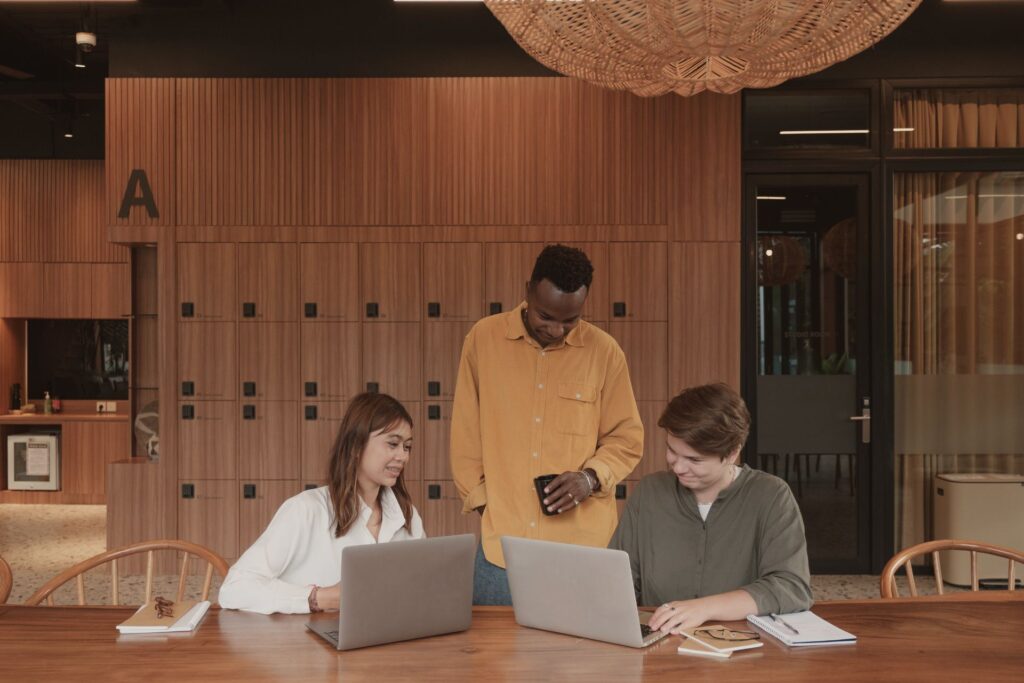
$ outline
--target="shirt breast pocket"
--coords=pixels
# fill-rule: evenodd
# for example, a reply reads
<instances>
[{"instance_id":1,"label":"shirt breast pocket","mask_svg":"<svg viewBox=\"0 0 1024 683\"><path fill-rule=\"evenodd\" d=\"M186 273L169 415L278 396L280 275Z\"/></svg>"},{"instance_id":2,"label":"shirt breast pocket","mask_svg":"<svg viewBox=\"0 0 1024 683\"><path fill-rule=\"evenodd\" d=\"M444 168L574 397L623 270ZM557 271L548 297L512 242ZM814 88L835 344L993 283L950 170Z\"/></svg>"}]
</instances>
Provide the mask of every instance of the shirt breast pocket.
<instances>
[{"instance_id":1,"label":"shirt breast pocket","mask_svg":"<svg viewBox=\"0 0 1024 683\"><path fill-rule=\"evenodd\" d=\"M560 432L577 435L591 435L596 434L599 422L598 395L596 386L583 383L563 382L558 385L557 416L557 425Z\"/></svg>"}]
</instances>

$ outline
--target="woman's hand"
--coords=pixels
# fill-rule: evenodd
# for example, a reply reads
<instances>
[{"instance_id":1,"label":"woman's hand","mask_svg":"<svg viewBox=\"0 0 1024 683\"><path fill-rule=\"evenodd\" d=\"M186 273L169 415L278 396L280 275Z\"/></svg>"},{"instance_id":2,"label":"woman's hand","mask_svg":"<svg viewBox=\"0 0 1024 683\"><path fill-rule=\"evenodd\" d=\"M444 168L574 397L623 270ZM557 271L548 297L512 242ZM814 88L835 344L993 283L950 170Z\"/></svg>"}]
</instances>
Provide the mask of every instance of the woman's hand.
<instances>
[{"instance_id":1,"label":"woman's hand","mask_svg":"<svg viewBox=\"0 0 1024 683\"><path fill-rule=\"evenodd\" d=\"M648 622L648 626L653 630L659 630L667 633L680 634L683 630L697 627L702 625L712 617L710 613L706 599L696 599L665 603L658 608Z\"/></svg>"},{"instance_id":2,"label":"woman's hand","mask_svg":"<svg viewBox=\"0 0 1024 683\"><path fill-rule=\"evenodd\" d=\"M330 587L322 587L317 590L317 604L320 609L326 611L338 611L340 607L340 582Z\"/></svg>"}]
</instances>

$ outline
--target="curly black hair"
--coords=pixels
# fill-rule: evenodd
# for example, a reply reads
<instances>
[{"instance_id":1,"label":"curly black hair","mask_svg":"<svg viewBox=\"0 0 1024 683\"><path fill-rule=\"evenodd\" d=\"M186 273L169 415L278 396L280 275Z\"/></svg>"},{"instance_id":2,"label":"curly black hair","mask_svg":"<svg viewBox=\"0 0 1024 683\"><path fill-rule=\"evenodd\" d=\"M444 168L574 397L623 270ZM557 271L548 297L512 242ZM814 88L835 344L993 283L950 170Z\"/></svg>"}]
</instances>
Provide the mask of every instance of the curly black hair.
<instances>
[{"instance_id":1,"label":"curly black hair","mask_svg":"<svg viewBox=\"0 0 1024 683\"><path fill-rule=\"evenodd\" d=\"M593 267L587 255L580 249L560 244L547 245L537 257L530 280L534 285L544 279L549 280L555 287L563 292L574 292L584 286L589 289L593 276Z\"/></svg>"}]
</instances>

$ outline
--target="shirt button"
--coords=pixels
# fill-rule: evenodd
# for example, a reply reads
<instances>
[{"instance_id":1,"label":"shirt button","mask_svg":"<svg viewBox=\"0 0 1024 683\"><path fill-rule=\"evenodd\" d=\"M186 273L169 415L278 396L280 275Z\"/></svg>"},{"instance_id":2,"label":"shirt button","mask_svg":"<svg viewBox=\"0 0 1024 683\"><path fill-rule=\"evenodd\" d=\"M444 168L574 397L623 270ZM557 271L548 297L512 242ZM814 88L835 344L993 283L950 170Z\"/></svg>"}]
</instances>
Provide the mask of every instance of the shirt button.
<instances>
[{"instance_id":1,"label":"shirt button","mask_svg":"<svg viewBox=\"0 0 1024 683\"><path fill-rule=\"evenodd\" d=\"M544 384L543 383L539 383L541 384L538 384L538 389L542 389L544 388Z\"/></svg>"},{"instance_id":2,"label":"shirt button","mask_svg":"<svg viewBox=\"0 0 1024 683\"><path fill-rule=\"evenodd\" d=\"M545 352L543 351L541 351L540 354L541 356L545 356Z\"/></svg>"},{"instance_id":3,"label":"shirt button","mask_svg":"<svg viewBox=\"0 0 1024 683\"><path fill-rule=\"evenodd\" d=\"M577 400L581 399L581 393L577 393L576 392L575 397Z\"/></svg>"},{"instance_id":4,"label":"shirt button","mask_svg":"<svg viewBox=\"0 0 1024 683\"><path fill-rule=\"evenodd\" d=\"M530 522L530 527L532 528L536 526L536 523L534 522Z\"/></svg>"},{"instance_id":5,"label":"shirt button","mask_svg":"<svg viewBox=\"0 0 1024 683\"><path fill-rule=\"evenodd\" d=\"M535 417L535 421L536 423L540 423L541 422L541 418L539 417Z\"/></svg>"},{"instance_id":6,"label":"shirt button","mask_svg":"<svg viewBox=\"0 0 1024 683\"><path fill-rule=\"evenodd\" d=\"M533 452L532 455L533 458L538 458L539 456L538 452Z\"/></svg>"}]
</instances>

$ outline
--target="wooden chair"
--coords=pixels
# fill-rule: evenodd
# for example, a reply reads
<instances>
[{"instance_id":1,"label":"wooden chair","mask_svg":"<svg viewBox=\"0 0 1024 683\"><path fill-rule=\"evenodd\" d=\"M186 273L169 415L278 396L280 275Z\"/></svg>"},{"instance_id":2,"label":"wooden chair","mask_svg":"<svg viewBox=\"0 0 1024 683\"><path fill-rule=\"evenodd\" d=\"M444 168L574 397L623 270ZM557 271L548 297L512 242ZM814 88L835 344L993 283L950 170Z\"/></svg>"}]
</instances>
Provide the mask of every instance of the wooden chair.
<instances>
[{"instance_id":1,"label":"wooden chair","mask_svg":"<svg viewBox=\"0 0 1024 683\"><path fill-rule=\"evenodd\" d=\"M74 565L49 581L28 598L25 604L31 606L38 605L45 600L48 606L54 606L53 593L67 582L75 579L77 584L78 606L85 606L85 588L83 575L86 571L110 562L111 592L112 605L119 605L119 590L118 559L137 554L146 553L145 603L152 599L154 563L154 552L160 550L181 551L183 555L179 577L177 595L178 602L184 598L188 566L190 555L207 562L201 597L202 601L208 598L214 570L221 576L226 576L228 569L226 561L207 547L180 540L158 540L138 543L105 552Z\"/></svg>"},{"instance_id":2,"label":"wooden chair","mask_svg":"<svg viewBox=\"0 0 1024 683\"><path fill-rule=\"evenodd\" d=\"M945 539L926 542L905 549L891 558L885 566L880 578L880 592L882 598L894 598L899 597L895 576L900 567L905 566L911 597L917 597L917 590L911 562L913 558L931 553L938 595L944 595L941 563L939 552L949 550L969 551L971 555L971 586L973 591L979 591L977 560L978 553L988 554L1008 559L1008 591L1015 591L1015 563L1024 563L1024 553L1005 547L974 541Z\"/></svg>"},{"instance_id":3,"label":"wooden chair","mask_svg":"<svg viewBox=\"0 0 1024 683\"><path fill-rule=\"evenodd\" d=\"M0 604L4 604L9 596L13 585L13 575L9 564L0 556Z\"/></svg>"}]
</instances>

